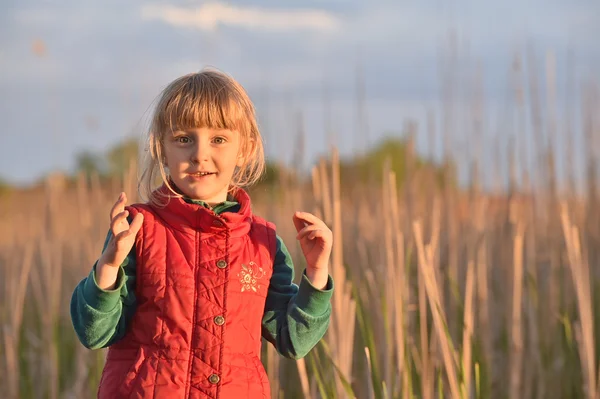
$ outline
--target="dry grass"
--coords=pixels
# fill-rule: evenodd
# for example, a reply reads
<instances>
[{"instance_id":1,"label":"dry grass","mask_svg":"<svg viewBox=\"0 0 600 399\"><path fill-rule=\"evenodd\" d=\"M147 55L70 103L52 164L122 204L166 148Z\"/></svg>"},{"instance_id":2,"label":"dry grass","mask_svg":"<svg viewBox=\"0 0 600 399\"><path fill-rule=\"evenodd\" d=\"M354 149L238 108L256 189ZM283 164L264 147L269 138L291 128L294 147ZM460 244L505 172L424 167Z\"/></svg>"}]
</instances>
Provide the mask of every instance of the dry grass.
<instances>
[{"instance_id":1,"label":"dry grass","mask_svg":"<svg viewBox=\"0 0 600 399\"><path fill-rule=\"evenodd\" d=\"M289 217L296 208L314 210L332 226L336 239L330 270L336 282L331 327L325 339L305 360L295 362L279 359L271 347L265 349L265 363L270 374L275 397L432 398L441 395L449 397L598 397L595 296L592 288L598 281L588 265L594 240L585 222L591 208L573 199L565 200L561 211L547 213L555 222L537 220L531 198L517 195L504 199L455 193L455 207L447 206L442 190L425 199L417 170L411 186L398 190L394 173L388 170L380 191L358 191L350 198L341 198L336 153L332 162L321 162L312 170L312 192L283 178L281 187L255 192L256 211L274 220L302 268ZM8 397L93 397L103 360L103 351L91 352L80 347L72 331L68 310L70 295L76 283L87 274L99 252L107 226L106 215L113 199L123 186L132 188L132 173L105 186L81 179L71 185L50 179L46 187L36 193L15 193L3 201L9 211L1 229L1 310L2 336L0 389ZM561 239L551 248L547 245L562 231ZM447 266L452 258L456 269Z\"/></svg>"},{"instance_id":2,"label":"dry grass","mask_svg":"<svg viewBox=\"0 0 600 399\"><path fill-rule=\"evenodd\" d=\"M565 194L558 191L551 139L540 136L539 143L550 143L549 149L541 145L535 177L517 174L515 150L509 164L510 184L508 190L493 194L482 192L477 179L480 160L473 163L471 188L460 190L449 184L440 186L428 170L419 169L414 156L406 156L406 178L400 186L388 163L381 172L382 182L342 186L337 151L317 164L305 182L283 174L276 186L254 191L255 212L274 221L297 262L297 276L303 265L290 217L296 209L315 211L334 230L335 244L330 268L335 282L331 326L324 340L305 359L295 362L278 358L271 347L265 346L263 359L270 376L274 398L495 398L600 398L599 342L596 332L600 328L597 263L600 259L600 218L593 145L599 130L590 103L584 116L588 171L585 195L577 196L571 181ZM69 298L76 284L89 272L101 249L108 226L108 211L116 195L123 190L135 201L135 167L121 177L101 184L98 178L83 179L70 183L58 177L48 179L45 187L3 196L0 205L0 389L5 398L94 398L105 351L88 351L79 344L72 330L69 314ZM542 131L539 98L531 95L535 132ZM522 115L524 105L517 95L518 114ZM553 68L549 68L549 86L552 87ZM566 159L574 159L570 145ZM484 116L477 114L476 127Z\"/></svg>"}]
</instances>

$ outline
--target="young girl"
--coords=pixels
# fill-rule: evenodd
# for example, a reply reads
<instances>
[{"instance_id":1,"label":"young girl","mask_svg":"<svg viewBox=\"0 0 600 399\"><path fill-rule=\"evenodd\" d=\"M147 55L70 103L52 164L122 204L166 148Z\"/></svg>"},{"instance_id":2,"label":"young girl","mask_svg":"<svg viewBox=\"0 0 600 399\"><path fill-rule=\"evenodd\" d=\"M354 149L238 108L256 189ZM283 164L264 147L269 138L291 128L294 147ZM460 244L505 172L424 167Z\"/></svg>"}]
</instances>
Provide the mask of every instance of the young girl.
<instances>
[{"instance_id":1,"label":"young girl","mask_svg":"<svg viewBox=\"0 0 600 399\"><path fill-rule=\"evenodd\" d=\"M270 398L269 382L260 360L261 336L269 341L282 356L295 359L305 356L324 335L329 325L333 282L327 269L332 246L332 232L320 219L308 213L296 212L292 218L307 266L298 285L293 284L294 268L285 245L276 233L275 226L252 213L250 198L243 188L257 181L264 169L264 154L253 106L244 89L230 77L215 71L207 70L178 78L165 89L157 105L149 133L149 159L141 181L148 203L128 206L125 193L121 193L110 213L110 229L101 255L88 276L76 288L71 299L71 316L76 333L83 345L91 349L109 347L97 397L109 399L128 398ZM159 176L161 186L152 187Z\"/></svg>"}]
</instances>

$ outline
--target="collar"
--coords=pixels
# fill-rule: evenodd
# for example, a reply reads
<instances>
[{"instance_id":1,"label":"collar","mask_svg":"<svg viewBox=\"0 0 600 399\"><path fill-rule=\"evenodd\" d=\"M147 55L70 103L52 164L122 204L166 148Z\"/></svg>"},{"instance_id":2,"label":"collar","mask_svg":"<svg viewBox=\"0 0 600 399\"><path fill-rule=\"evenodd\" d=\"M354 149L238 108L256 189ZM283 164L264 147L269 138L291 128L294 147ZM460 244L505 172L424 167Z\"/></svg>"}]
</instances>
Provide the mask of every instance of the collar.
<instances>
[{"instance_id":1,"label":"collar","mask_svg":"<svg viewBox=\"0 0 600 399\"><path fill-rule=\"evenodd\" d=\"M182 198L186 203L190 204L194 204L205 208L210 209L217 215L221 214L225 212L237 212L239 209L239 203L233 197L229 197L226 201L219 203L212 207L205 202L200 200L196 200L186 197Z\"/></svg>"},{"instance_id":2,"label":"collar","mask_svg":"<svg viewBox=\"0 0 600 399\"><path fill-rule=\"evenodd\" d=\"M159 195L167 199L167 204L162 207L150 205L159 216L174 228L188 234L195 235L198 231L202 233L219 234L226 233L232 236L242 236L249 232L252 219L251 202L250 197L244 189L236 189L229 200L217 205L212 209L206 204L200 201L175 197L164 183L157 191ZM233 211L235 204L239 207L238 211Z\"/></svg>"}]
</instances>

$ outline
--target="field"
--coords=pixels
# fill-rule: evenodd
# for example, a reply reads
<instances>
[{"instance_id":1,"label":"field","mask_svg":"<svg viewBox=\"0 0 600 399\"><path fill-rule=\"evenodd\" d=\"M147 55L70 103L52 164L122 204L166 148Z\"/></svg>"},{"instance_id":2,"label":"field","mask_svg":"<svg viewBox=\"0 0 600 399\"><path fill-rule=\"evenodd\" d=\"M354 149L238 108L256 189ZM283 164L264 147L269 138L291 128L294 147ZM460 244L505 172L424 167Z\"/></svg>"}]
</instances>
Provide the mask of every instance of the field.
<instances>
[{"instance_id":1,"label":"field","mask_svg":"<svg viewBox=\"0 0 600 399\"><path fill-rule=\"evenodd\" d=\"M600 256L600 218L594 145L598 132L591 103L582 117L586 144L584 190L576 190L573 176L559 184L554 156L564 149L551 145L536 148L537 167L533 175L525 175L514 167L515 159L506 161L510 168L498 174L507 177L507 185L499 180L493 189L482 187L477 159L471 164L469 185L457 185L449 162L436 171L419 159L409 138L403 153L382 163L369 178L355 179L351 168L341 162L335 148L306 177L283 168L265 184L253 189L255 212L274 221L295 258L298 277L303 267L291 220L294 210L303 209L320 214L332 229L336 240L330 269L335 282L331 326L324 340L302 361L281 360L270 346L264 345L263 361L271 379L274 398L429 398L440 397L473 398L596 398L600 393L599 341L596 332L600 330L598 261ZM69 300L74 287L88 272L99 255L108 227L108 211L122 189L135 201L137 169L135 165L110 178L82 174L76 177L50 176L43 184L29 189L3 191L0 200L0 390L2 398L94 398L106 352L86 350L76 339L69 316Z\"/></svg>"}]
</instances>

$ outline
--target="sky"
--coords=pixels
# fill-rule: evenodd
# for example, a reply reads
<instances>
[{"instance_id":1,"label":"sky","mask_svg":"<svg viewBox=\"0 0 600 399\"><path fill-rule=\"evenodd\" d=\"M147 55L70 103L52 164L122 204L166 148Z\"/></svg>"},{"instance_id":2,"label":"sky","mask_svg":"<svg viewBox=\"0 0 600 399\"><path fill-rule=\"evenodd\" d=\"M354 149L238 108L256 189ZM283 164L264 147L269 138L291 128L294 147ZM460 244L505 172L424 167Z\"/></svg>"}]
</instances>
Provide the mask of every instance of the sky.
<instances>
[{"instance_id":1,"label":"sky","mask_svg":"<svg viewBox=\"0 0 600 399\"><path fill-rule=\"evenodd\" d=\"M0 7L0 178L16 184L28 184L55 170L72 171L77 153L84 151L102 152L130 136L141 137L159 91L178 76L212 66L228 73L242 83L255 103L269 159L290 162L297 146L296 133L304 130L305 166L330 150L330 140L347 156L389 134L401 135L408 119L419 122L417 141L419 150L440 157L444 142L457 154L467 159L477 148L470 136L477 103L483 107L483 134L489 151L499 145L505 148L511 134L528 149L535 140L526 127L516 133L508 104L512 94L511 66L518 53L535 66L533 74L540 82L543 95L547 55L555 59L557 83L557 121L565 125L569 111L575 115L574 127L581 115L580 92L600 77L600 4L595 0L507 0L490 2L479 0L359 1L355 0L229 1L147 1L3 0ZM428 114L435 119L434 135L426 134ZM444 95L450 76L455 76L451 98ZM364 92L364 106L357 100L360 89ZM449 108L455 119L446 119Z\"/></svg>"}]
</instances>

